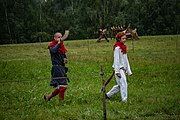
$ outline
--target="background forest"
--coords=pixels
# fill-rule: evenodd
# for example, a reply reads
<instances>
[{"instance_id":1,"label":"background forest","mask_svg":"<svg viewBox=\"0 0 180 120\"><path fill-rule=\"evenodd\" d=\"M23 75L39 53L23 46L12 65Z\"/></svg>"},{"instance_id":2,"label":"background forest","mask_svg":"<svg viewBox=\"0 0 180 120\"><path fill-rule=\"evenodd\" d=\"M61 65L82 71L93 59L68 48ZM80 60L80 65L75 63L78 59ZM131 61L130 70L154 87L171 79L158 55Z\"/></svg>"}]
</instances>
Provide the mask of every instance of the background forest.
<instances>
[{"instance_id":1,"label":"background forest","mask_svg":"<svg viewBox=\"0 0 180 120\"><path fill-rule=\"evenodd\" d=\"M15 43L22 43L39 42L48 41L52 40L52 34L58 31L63 33L65 29L70 29L70 35L68 39L89 39L98 37L98 28L107 28L110 32L110 27L120 25L126 25L131 24L131 28L137 28L139 35L157 35L178 34L180 26L180 14L177 12L180 11L180 5L179 0L0 0L0 27L1 25L0 34L0 44Z\"/></svg>"}]
</instances>

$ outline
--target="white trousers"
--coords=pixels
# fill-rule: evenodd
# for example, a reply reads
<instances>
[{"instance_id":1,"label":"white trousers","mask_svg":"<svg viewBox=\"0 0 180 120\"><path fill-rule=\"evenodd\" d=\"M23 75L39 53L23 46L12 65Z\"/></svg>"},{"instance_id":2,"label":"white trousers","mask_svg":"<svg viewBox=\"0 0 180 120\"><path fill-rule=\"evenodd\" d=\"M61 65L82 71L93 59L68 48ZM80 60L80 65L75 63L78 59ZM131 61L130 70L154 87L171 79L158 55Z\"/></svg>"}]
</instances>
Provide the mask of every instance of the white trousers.
<instances>
[{"instance_id":1,"label":"white trousers","mask_svg":"<svg viewBox=\"0 0 180 120\"><path fill-rule=\"evenodd\" d=\"M124 70L120 69L121 78L119 78L116 74L115 76L117 84L118 85L114 85L111 90L107 93L107 95L109 98L118 92L120 92L121 97L123 102L126 102L127 100L127 94L128 96L127 89L128 85L127 84L126 76Z\"/></svg>"}]
</instances>

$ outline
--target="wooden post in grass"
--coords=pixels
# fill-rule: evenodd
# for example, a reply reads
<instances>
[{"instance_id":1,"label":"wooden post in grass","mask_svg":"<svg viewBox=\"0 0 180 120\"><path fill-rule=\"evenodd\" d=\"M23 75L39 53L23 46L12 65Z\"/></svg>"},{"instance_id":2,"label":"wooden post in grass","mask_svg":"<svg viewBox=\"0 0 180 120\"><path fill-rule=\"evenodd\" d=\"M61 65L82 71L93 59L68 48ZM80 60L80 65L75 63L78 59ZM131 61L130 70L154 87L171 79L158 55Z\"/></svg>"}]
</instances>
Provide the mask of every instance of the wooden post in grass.
<instances>
[{"instance_id":1,"label":"wooden post in grass","mask_svg":"<svg viewBox=\"0 0 180 120\"><path fill-rule=\"evenodd\" d=\"M106 98L105 93L106 95L105 85L104 72L103 66L101 66L101 71L102 81L102 85L103 99L103 110L104 120L106 120Z\"/></svg>"},{"instance_id":2,"label":"wooden post in grass","mask_svg":"<svg viewBox=\"0 0 180 120\"><path fill-rule=\"evenodd\" d=\"M132 40L132 44L133 54L134 52L134 40L132 38L131 42Z\"/></svg>"}]
</instances>

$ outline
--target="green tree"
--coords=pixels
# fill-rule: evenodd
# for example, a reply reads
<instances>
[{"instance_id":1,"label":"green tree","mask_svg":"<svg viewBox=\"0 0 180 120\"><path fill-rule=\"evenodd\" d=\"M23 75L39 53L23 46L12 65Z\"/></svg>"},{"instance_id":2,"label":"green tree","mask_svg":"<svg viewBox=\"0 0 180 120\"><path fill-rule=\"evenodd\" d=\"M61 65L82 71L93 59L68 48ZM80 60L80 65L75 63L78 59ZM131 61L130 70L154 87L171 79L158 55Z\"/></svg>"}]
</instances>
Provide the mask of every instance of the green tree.
<instances>
[{"instance_id":1,"label":"green tree","mask_svg":"<svg viewBox=\"0 0 180 120\"><path fill-rule=\"evenodd\" d=\"M126 26L130 23L132 28L137 28L139 35L144 35L175 34L178 33L180 25L179 18L179 12L178 14L180 3L176 0L12 0L2 0L0 6L0 16L1 14L0 23L1 27L0 32L0 44L9 43L37 42L50 40L55 32L59 31L63 33L65 29L70 29L70 34L69 39L76 39L95 38L99 37L97 32L99 28L105 28L110 29L111 26L125 24Z\"/></svg>"}]
</instances>

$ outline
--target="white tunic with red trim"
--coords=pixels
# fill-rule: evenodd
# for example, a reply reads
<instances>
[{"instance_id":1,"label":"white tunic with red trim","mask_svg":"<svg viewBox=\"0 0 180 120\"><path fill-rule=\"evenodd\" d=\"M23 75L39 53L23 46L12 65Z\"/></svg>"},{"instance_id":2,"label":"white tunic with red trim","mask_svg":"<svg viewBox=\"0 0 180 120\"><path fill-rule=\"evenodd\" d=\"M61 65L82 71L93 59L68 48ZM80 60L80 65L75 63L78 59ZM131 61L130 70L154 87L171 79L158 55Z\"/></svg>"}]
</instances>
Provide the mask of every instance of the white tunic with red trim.
<instances>
[{"instance_id":1,"label":"white tunic with red trim","mask_svg":"<svg viewBox=\"0 0 180 120\"><path fill-rule=\"evenodd\" d=\"M115 74L118 73L119 73L120 69L125 69L126 73L129 75L131 75L132 74L129 62L128 60L127 53L125 54L124 55L121 51L121 49L118 45L114 50L114 62L112 66L114 68Z\"/></svg>"}]
</instances>

